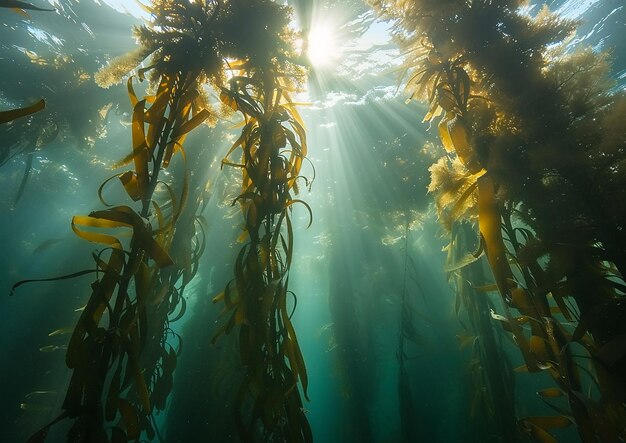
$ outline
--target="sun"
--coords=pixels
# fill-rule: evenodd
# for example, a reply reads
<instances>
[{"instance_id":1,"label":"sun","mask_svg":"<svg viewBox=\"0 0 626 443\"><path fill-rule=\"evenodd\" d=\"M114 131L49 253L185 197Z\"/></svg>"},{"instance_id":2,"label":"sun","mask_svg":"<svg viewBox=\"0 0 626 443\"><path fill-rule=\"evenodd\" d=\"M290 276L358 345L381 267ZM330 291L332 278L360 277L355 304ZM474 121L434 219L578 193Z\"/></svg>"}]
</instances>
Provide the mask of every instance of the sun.
<instances>
[{"instance_id":1,"label":"sun","mask_svg":"<svg viewBox=\"0 0 626 443\"><path fill-rule=\"evenodd\" d=\"M309 33L308 38L307 55L311 65L315 68L321 68L329 66L338 58L339 53L338 44L331 26L324 24L320 24L313 27Z\"/></svg>"}]
</instances>

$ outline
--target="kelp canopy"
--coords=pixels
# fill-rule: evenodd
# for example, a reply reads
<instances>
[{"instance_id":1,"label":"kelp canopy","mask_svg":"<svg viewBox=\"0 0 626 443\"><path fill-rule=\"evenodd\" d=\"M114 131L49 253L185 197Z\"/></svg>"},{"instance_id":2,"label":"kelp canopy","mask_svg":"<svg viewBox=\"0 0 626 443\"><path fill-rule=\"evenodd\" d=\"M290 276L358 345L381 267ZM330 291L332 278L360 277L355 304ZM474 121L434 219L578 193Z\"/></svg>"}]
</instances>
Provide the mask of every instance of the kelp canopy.
<instances>
[{"instance_id":1,"label":"kelp canopy","mask_svg":"<svg viewBox=\"0 0 626 443\"><path fill-rule=\"evenodd\" d=\"M11 351L11 399L23 413L18 438L7 418L8 439L32 442L240 441L244 442L379 441L556 441L617 442L626 439L625 236L626 95L616 85L610 54L575 44L578 22L561 17L540 4L510 0L355 0L333 1L226 0L156 0L142 5L145 21L131 30L138 47L128 52L96 32L71 55L66 47L78 28L88 36L98 14L70 14L66 30L56 21L58 40L24 22L14 28L42 40L28 47L26 37L1 45L0 66L12 73L1 77L0 166L10 171L23 160L27 168L7 218L25 248L37 205L24 187L45 145L80 147L62 154L90 158L83 187L93 190L88 204L63 202L67 226L81 251L65 238L50 239L32 250L29 263L65 246L70 258L64 266L22 271L4 266L15 292L8 305L37 300L37 314L7 317L5 330L16 329L22 338L49 323L57 325L42 344L38 336L24 343L46 355L65 355L55 363L23 365L25 359ZM39 3L0 1L0 11L17 20L55 20L73 8L109 8L98 2L54 2L57 13ZM307 58L308 37L321 35L328 53L323 69ZM288 4L294 5L303 33L299 33ZM29 209L27 224L13 217ZM386 40L389 23L397 45ZM398 66L404 91L394 82ZM35 286L49 292L38 299Z\"/></svg>"}]
</instances>

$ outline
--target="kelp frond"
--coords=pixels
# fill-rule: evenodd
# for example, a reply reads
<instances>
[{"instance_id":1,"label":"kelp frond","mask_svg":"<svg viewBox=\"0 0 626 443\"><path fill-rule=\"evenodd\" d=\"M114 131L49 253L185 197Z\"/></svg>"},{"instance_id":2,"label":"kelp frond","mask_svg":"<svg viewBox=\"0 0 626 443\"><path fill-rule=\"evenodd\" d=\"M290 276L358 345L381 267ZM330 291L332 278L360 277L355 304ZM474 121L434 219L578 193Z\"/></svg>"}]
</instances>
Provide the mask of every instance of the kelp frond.
<instances>
[{"instance_id":1,"label":"kelp frond","mask_svg":"<svg viewBox=\"0 0 626 443\"><path fill-rule=\"evenodd\" d=\"M108 88L123 81L127 74L137 67L150 55L151 51L146 47L141 46L132 51L117 57L111 60L108 65L100 69L94 76L95 81L101 88Z\"/></svg>"},{"instance_id":2,"label":"kelp frond","mask_svg":"<svg viewBox=\"0 0 626 443\"><path fill-rule=\"evenodd\" d=\"M434 194L439 220L448 231L452 229L452 224L462 220L475 220L477 215L477 180L486 172L482 170L475 174L471 174L456 156L451 160L447 157L442 157L436 163L429 167L431 175L431 181L427 191Z\"/></svg>"}]
</instances>

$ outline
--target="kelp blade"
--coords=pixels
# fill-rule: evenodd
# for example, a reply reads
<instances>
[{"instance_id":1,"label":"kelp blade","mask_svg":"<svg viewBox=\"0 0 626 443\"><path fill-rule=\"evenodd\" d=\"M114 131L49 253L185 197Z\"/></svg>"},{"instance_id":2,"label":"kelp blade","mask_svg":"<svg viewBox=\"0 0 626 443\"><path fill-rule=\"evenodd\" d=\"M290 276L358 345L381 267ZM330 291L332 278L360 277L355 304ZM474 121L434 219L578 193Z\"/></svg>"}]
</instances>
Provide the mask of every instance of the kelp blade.
<instances>
[{"instance_id":1,"label":"kelp blade","mask_svg":"<svg viewBox=\"0 0 626 443\"><path fill-rule=\"evenodd\" d=\"M45 100L42 99L31 105L27 107L12 110L0 112L0 124L9 122L17 119L23 117L33 114L42 110L45 108Z\"/></svg>"}]
</instances>

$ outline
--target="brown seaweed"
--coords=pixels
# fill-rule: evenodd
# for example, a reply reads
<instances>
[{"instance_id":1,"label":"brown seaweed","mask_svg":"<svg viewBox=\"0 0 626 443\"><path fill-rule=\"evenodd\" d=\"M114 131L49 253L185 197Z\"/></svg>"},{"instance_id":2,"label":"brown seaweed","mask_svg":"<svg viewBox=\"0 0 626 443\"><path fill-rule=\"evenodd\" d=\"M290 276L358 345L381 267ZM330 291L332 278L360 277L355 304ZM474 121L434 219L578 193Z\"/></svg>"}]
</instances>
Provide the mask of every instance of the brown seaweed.
<instances>
[{"instance_id":1,"label":"brown seaweed","mask_svg":"<svg viewBox=\"0 0 626 443\"><path fill-rule=\"evenodd\" d=\"M439 206L450 219L478 219L481 240L502 301L502 314L491 315L513 336L529 371L547 371L566 396L582 441L615 440L624 434L624 370L626 356L620 346L615 346L624 330L623 310L624 240L621 228L623 206L597 203L608 191L624 184L622 177L606 177L610 167L624 160L618 148L621 130L608 123L596 123L600 115L614 115L623 107L623 93L609 94L605 56L582 50L570 55L555 49L576 26L555 16L545 7L534 17L519 14L517 1L493 2L448 1L436 2L399 2L382 0L371 2L386 16L394 20L396 37L407 53L407 69L413 72L407 83L411 98L425 99L430 107L424 121L439 118L438 134L444 149L453 154L470 176L485 171L475 185L466 179L450 193L434 173L431 191L439 194ZM599 388L599 401L583 394L580 367L568 344L578 341L595 361L593 378ZM518 430L542 441L553 441L548 429L570 423L561 419L519 419ZM572 298L581 314L574 332L559 321L559 314L572 321L574 312L563 301ZM616 349L609 361L599 359L602 349ZM558 306L551 306L547 295L551 294Z\"/></svg>"}]
</instances>

